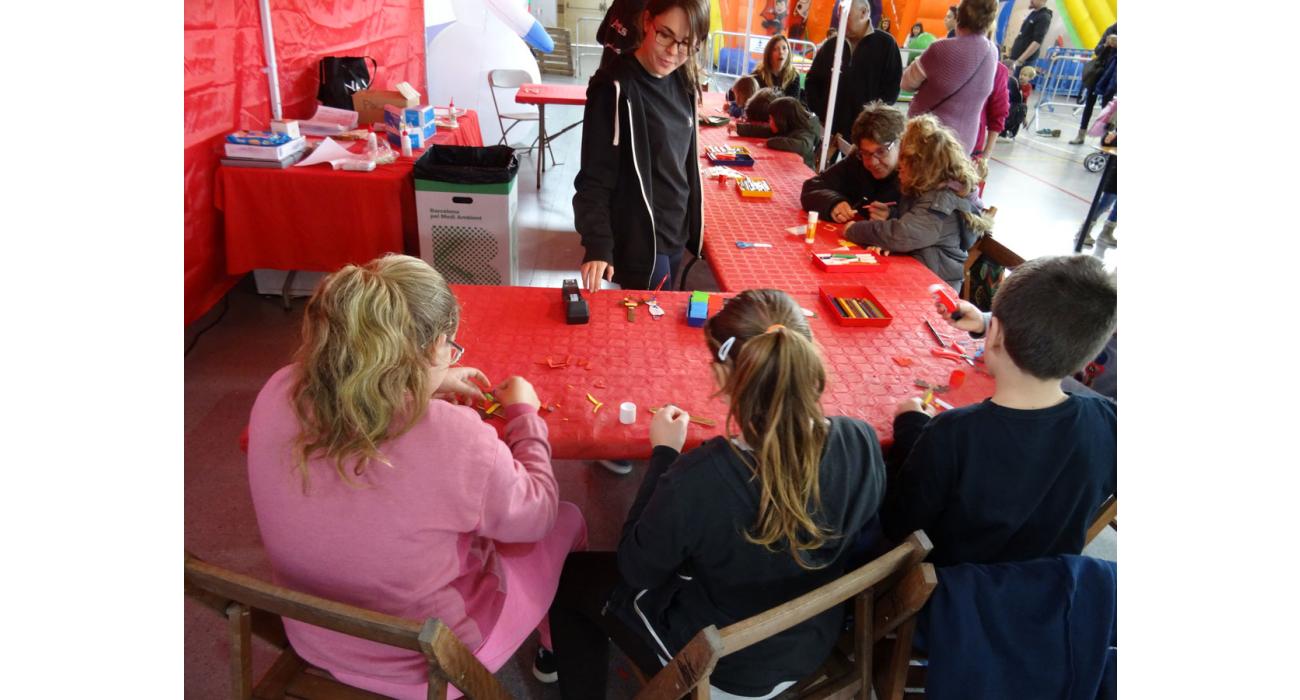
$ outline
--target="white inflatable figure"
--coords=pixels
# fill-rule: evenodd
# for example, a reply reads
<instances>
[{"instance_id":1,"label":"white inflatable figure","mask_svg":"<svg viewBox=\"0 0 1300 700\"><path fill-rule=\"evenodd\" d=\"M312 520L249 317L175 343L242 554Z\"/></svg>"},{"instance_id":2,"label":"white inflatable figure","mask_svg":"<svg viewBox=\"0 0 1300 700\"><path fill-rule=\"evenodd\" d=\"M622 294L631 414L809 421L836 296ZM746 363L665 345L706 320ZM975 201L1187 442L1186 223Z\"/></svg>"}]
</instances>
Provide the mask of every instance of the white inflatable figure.
<instances>
[{"instance_id":1,"label":"white inflatable figure","mask_svg":"<svg viewBox=\"0 0 1300 700\"><path fill-rule=\"evenodd\" d=\"M527 71L531 82L541 82L538 65L525 38L541 51L553 50L551 39L527 11L527 0L426 0L426 71L428 104L446 107L453 99L458 107L477 110L484 146L500 142L501 130L497 120L487 76L490 70L513 69ZM496 96L501 112L534 112L535 106L515 103L511 89L499 89ZM530 144L536 135L536 126L521 124L510 131L510 141L515 144ZM454 13L455 21L445 22L448 6ZM443 20L437 27L427 23L434 18Z\"/></svg>"}]
</instances>

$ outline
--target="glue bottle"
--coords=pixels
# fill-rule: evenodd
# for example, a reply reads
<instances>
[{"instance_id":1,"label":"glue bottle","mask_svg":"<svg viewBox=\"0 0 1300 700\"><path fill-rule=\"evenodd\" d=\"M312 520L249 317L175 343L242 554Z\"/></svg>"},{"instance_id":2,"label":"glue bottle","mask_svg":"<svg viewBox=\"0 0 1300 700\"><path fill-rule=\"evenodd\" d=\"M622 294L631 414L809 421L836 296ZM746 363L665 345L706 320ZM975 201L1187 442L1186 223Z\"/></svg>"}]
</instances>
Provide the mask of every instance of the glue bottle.
<instances>
[{"instance_id":1,"label":"glue bottle","mask_svg":"<svg viewBox=\"0 0 1300 700\"><path fill-rule=\"evenodd\" d=\"M410 131L409 127L404 124L400 133L401 151L402 157L412 157L413 153L411 144Z\"/></svg>"},{"instance_id":2,"label":"glue bottle","mask_svg":"<svg viewBox=\"0 0 1300 700\"><path fill-rule=\"evenodd\" d=\"M454 99L450 99L448 113L448 117L449 125L453 127L457 127L457 117L454 103Z\"/></svg>"},{"instance_id":3,"label":"glue bottle","mask_svg":"<svg viewBox=\"0 0 1300 700\"><path fill-rule=\"evenodd\" d=\"M819 216L819 211L808 211L808 221L806 229L805 238L806 244L813 244L815 241L817 224Z\"/></svg>"},{"instance_id":4,"label":"glue bottle","mask_svg":"<svg viewBox=\"0 0 1300 700\"><path fill-rule=\"evenodd\" d=\"M370 131L367 136L367 141L364 153L366 159L374 161L379 156L378 143L376 134L372 131Z\"/></svg>"}]
</instances>

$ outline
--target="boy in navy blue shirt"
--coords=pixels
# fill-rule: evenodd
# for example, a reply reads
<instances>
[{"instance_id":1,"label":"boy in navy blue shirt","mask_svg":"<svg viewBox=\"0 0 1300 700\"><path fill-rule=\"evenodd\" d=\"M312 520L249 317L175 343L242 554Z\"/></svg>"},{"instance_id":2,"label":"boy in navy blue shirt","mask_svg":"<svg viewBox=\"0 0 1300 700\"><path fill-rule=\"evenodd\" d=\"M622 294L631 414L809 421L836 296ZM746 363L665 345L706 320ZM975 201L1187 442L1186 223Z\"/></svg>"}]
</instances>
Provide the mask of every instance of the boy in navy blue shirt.
<instances>
[{"instance_id":1,"label":"boy in navy blue shirt","mask_svg":"<svg viewBox=\"0 0 1300 700\"><path fill-rule=\"evenodd\" d=\"M978 337L987 333L984 356L997 385L993 396L981 403L950 410L937 416L916 397L902 402L895 418L887 492L881 520L886 535L897 542L916 529L924 529L935 546L928 560L937 565L1023 561L1060 553L1080 554L1088 527L1103 501L1116 491L1116 404L1102 397L1068 394L1060 383L1095 357L1116 328L1116 282L1097 259L1086 255L1037 258L1016 268L996 293L990 316L961 301L962 319L949 323Z\"/></svg>"}]
</instances>

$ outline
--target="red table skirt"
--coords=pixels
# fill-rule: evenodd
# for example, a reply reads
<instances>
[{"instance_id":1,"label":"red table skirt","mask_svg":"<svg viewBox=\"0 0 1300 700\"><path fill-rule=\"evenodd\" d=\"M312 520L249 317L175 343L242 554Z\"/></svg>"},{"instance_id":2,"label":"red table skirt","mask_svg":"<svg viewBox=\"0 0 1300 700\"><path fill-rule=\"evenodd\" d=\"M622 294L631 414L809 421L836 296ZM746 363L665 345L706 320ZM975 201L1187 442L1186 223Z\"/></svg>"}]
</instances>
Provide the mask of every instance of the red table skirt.
<instances>
[{"instance_id":1,"label":"red table skirt","mask_svg":"<svg viewBox=\"0 0 1300 700\"><path fill-rule=\"evenodd\" d=\"M238 275L259 268L290 270L332 271L344 265L364 263L387 252L418 254L417 227L412 171L414 158L401 158L368 173L333 170L326 165L277 169L219 167L216 183L215 206L224 212L227 272ZM433 140L434 144L482 146L476 111L470 110L458 119L459 129L439 129Z\"/></svg>"},{"instance_id":2,"label":"red table skirt","mask_svg":"<svg viewBox=\"0 0 1300 700\"><path fill-rule=\"evenodd\" d=\"M625 292L613 290L587 295L592 320L586 325L565 325L559 289L452 285L462 305L462 319L457 341L467 349L462 363L483 370L494 384L516 373L534 383L543 405L559 404L554 412L543 411L556 459L648 458L649 407L673 403L693 414L717 421L715 429L691 425L687 448L722 432L727 406L713 395L715 388L702 329L688 326L685 320L688 293L659 293L658 298L666 316L653 321L644 307L636 308L636 321L629 323L621 301ZM860 418L870 423L885 442L892 439L893 407L903 398L919 394L915 380L944 385L957 363L929 355L936 343L920 320L927 317L943 329L924 288L935 279L924 267L909 259L879 275L871 290L896 319L886 328L851 328L838 325L812 294L794 294L800 304L818 315L808 321L824 358L829 376L822 403L827 414ZM941 396L953 406L978 401L992 393L992 379L963 363L967 378L961 389ZM637 404L637 421L632 425L619 424L619 404L626 401ZM547 358L568 362L568 367L549 368ZM912 361L908 368L896 363L895 356ZM604 403L598 412L586 395ZM499 430L505 428L501 419L490 419Z\"/></svg>"}]
</instances>

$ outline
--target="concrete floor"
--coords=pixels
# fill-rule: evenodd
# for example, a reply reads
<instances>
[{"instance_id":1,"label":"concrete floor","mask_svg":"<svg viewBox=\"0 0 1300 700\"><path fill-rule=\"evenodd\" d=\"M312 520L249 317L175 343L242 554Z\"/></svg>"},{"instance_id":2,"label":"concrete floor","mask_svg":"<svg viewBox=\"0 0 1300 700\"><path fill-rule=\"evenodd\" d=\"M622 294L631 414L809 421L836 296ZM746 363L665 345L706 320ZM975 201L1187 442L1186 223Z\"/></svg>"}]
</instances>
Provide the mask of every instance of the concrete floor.
<instances>
[{"instance_id":1,"label":"concrete floor","mask_svg":"<svg viewBox=\"0 0 1300 700\"><path fill-rule=\"evenodd\" d=\"M249 278L230 293L223 318L194 341L198 333L222 314L222 304L185 330L185 346L195 343L185 363L185 541L186 549L212 562L254 575L268 577L269 570L254 520L239 440L256 394L271 373L288 362L297 342L303 302L285 312L277 299L259 296ZM1062 137L1048 140L1024 129L1014 142L1000 140L994 151L984 200L999 207L995 236L1024 257L1068 253L1100 176L1085 171L1081 160L1091 149L1064 144L1077 128L1077 119L1058 113L1043 116L1044 124L1062 130ZM580 126L554 142L558 165L549 166L538 191L531 156L521 159L518 218L520 285L558 287L564 278L576 277L582 250L572 224L573 179L579 166ZM592 547L609 549L640 481L642 465L629 477L618 477L584 462L556 461L555 469L563 498L580 505L593 533ZM206 608L185 600L185 697L214 698L229 694L225 624ZM536 683L529 670L536 643L528 642L497 676L520 698L557 698L557 689ZM635 690L623 660L615 656L612 662L610 698L631 697ZM1114 560L1116 556L1116 535L1109 527L1085 553ZM581 107L548 107L551 131L582 118ZM706 266L699 266L691 274L692 288L717 289ZM258 647L254 656L255 671L262 674L272 660L270 650ZM1111 267L1117 263L1118 250L1109 250L1104 258ZM547 76L547 81L564 82L563 78Z\"/></svg>"}]
</instances>

